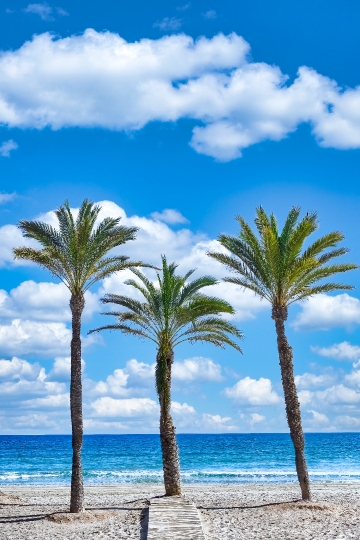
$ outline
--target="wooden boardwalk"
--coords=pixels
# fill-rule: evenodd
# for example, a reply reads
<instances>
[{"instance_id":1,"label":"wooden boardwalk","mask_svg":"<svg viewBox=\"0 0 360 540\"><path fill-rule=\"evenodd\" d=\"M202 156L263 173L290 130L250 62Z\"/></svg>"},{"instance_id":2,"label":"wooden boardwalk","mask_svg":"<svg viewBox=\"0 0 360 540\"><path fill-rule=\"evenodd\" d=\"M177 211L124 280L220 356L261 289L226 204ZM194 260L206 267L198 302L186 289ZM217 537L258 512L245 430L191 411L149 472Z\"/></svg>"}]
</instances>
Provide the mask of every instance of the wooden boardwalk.
<instances>
[{"instance_id":1,"label":"wooden boardwalk","mask_svg":"<svg viewBox=\"0 0 360 540\"><path fill-rule=\"evenodd\" d=\"M193 503L181 497L163 497L165 498L152 499L149 508L149 519L147 540L205 540L198 511Z\"/></svg>"}]
</instances>

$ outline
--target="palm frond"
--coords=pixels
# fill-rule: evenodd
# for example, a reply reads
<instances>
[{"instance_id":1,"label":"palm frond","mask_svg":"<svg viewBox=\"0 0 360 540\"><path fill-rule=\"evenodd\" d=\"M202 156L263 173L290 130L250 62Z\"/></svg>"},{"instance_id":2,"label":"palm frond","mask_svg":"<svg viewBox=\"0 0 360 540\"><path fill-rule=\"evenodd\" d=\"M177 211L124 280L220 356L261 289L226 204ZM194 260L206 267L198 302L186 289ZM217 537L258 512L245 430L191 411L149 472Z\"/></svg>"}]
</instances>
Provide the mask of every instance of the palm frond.
<instances>
[{"instance_id":1,"label":"palm frond","mask_svg":"<svg viewBox=\"0 0 360 540\"><path fill-rule=\"evenodd\" d=\"M18 248L14 250L14 257L32 261L45 268L64 282L73 294L82 294L97 281L101 280L112 273L136 266L148 266L140 262L131 262L125 257L107 257L108 252L130 240L135 239L137 228L121 226L119 224L121 218L105 218L97 227L96 224L101 208L85 198L75 219L68 200L54 212L58 223L57 228L39 221L19 221L19 227L23 233L24 237L36 240L43 249Z\"/></svg>"},{"instance_id":2,"label":"palm frond","mask_svg":"<svg viewBox=\"0 0 360 540\"><path fill-rule=\"evenodd\" d=\"M239 236L220 235L219 241L226 250L226 253L208 253L208 255L219 262L237 276L226 276L223 280L252 291L259 296L266 299L274 305L288 305L310 294L315 294L316 288L334 290L335 284L317 283L336 274L356 269L358 265L350 264L336 264L328 265L328 263L348 252L346 248L336 246L344 238L341 232L335 231L320 237L305 249L304 245L307 240L318 228L318 218L316 212L308 213L300 220L300 207L293 206L287 216L283 229L280 233L274 214L267 215L262 207L257 208L255 219L256 233L252 230L249 224L240 216L236 217L240 227ZM340 290L349 286L338 285Z\"/></svg>"},{"instance_id":3,"label":"palm frond","mask_svg":"<svg viewBox=\"0 0 360 540\"><path fill-rule=\"evenodd\" d=\"M167 378L167 355L182 341L193 343L197 341L206 341L222 347L229 345L240 351L240 348L231 337L242 339L244 335L230 322L220 317L224 314L234 314L234 309L229 303L222 299L200 293L202 288L215 285L218 281L210 276L204 276L195 280L191 283L187 283L189 272L183 276L176 275L177 267L176 263L168 264L165 256L162 256L162 271L157 273L157 285L150 281L143 273L135 269L131 270L139 280L126 280L126 284L140 292L145 301L141 302L132 298L114 294L108 294L101 301L105 304L112 304L126 308L127 312L115 310L104 314L117 317L118 321L116 325L102 327L96 331L104 329L118 329L126 333L134 332L136 328L143 337L147 333L147 337L155 341L158 347L158 359L156 369L156 386L159 394L165 400L168 391L166 385L170 384Z\"/></svg>"}]
</instances>

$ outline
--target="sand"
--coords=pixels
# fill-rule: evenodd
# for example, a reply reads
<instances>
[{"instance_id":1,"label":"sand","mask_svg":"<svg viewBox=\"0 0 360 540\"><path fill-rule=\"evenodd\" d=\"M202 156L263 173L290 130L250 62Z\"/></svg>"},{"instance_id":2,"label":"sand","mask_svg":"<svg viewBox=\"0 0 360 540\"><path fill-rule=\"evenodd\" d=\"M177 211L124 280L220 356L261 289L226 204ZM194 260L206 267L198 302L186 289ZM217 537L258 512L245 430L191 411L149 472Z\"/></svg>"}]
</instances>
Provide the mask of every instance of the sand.
<instances>
[{"instance_id":1,"label":"sand","mask_svg":"<svg viewBox=\"0 0 360 540\"><path fill-rule=\"evenodd\" d=\"M313 484L313 502L306 504L298 500L299 491L296 485L208 485L183 485L184 495L194 502L200 512L205 535L208 540L265 539L339 540L360 538L360 484L318 484ZM146 539L147 516L149 499L163 494L162 486L151 484L109 486L87 486L85 490L87 512L79 518L68 515L69 489L62 487L0 487L6 496L0 496L0 540L87 539Z\"/></svg>"}]
</instances>

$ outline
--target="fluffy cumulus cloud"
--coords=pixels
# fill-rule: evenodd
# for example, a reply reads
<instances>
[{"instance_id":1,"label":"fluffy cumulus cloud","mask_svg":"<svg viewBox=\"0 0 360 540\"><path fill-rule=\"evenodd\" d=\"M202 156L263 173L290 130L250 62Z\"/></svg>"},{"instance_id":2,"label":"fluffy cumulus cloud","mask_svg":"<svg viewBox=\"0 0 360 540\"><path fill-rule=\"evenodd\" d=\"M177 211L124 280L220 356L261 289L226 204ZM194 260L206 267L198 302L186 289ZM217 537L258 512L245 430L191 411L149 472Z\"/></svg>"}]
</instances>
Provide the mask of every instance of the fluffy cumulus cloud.
<instances>
[{"instance_id":1,"label":"fluffy cumulus cloud","mask_svg":"<svg viewBox=\"0 0 360 540\"><path fill-rule=\"evenodd\" d=\"M224 395L238 404L249 405L253 406L272 405L280 403L281 399L272 386L270 379L265 378L253 379L248 376L243 379L241 379L232 387L225 388Z\"/></svg>"},{"instance_id":2,"label":"fluffy cumulus cloud","mask_svg":"<svg viewBox=\"0 0 360 540\"><path fill-rule=\"evenodd\" d=\"M111 201L99 201L102 208L99 217L99 221L106 217L121 217L124 225L138 227L137 240L120 247L120 253L128 255L133 260L144 260L155 265L160 265L160 253L166 253L168 260L179 262L179 272L185 273L189 269L197 269L196 275L214 275L220 282L210 292L227 300L236 308L236 319L241 320L252 318L260 311L268 308L268 304L257 297L250 291L243 291L238 287L220 281L226 271L223 266L207 256L207 251L223 251L222 246L215 240L209 239L206 235L194 233L185 227L175 230L168 225L185 220L178 211L167 209L148 218L135 215L127 216L123 208ZM2 308L0 316L22 317L25 310L29 317L38 320L67 321L70 317L68 305L68 293L64 285L52 283L37 283L27 280L8 293L0 289L0 304ZM125 271L105 279L100 290L95 294L87 292L84 317L90 317L94 312L99 310L98 300L103 294L114 291L128 295L134 292L124 284L124 280L132 276L131 271ZM0 228L0 266L8 266L12 264L27 264L26 262L13 260L13 248L30 242L23 238L19 229L15 225L9 224ZM56 227L56 219L53 211L50 211L35 217ZM155 276L154 271L149 271L149 276ZM78 209L73 209L75 217Z\"/></svg>"},{"instance_id":3,"label":"fluffy cumulus cloud","mask_svg":"<svg viewBox=\"0 0 360 540\"><path fill-rule=\"evenodd\" d=\"M160 265L160 253L166 253L169 261L177 261L180 273L196 268L196 276L212 274L220 282L207 292L228 300L236 310L235 318L239 321L255 317L259 311L268 308L267 304L261 301L252 293L221 281L226 271L220 264L207 256L207 251L215 251L223 249L219 243L202 234L196 234L186 227L174 229L164 221L175 223L185 219L179 212L172 209L166 209L150 218L134 215L128 217L123 209L111 201L100 201L101 210L99 220L108 217L121 217L124 225L138 227L137 241L126 244L117 251L127 255L133 260L144 260L155 265ZM10 291L0 289L0 354L9 355L39 354L46 356L63 356L67 354L70 340L70 327L69 293L63 283L27 281L21 283ZM128 270L114 275L104 280L97 290L87 292L84 314L84 320L90 319L94 313L100 311L99 300L104 294L111 292L128 295L136 295L135 291L123 282L134 275ZM194 380L200 376L207 380L219 380L219 368L208 359L187 359L183 365L175 366L175 380L179 376L179 381L184 380L184 369L187 370L186 380ZM9 224L0 228L0 266L8 267L19 262L13 260L13 248L30 242L22 237L21 232L15 225ZM35 217L52 225L56 226L54 211L50 211ZM85 347L102 339L100 336L94 335L84 338ZM145 270L151 279L155 278L155 270ZM127 368L127 376L131 378L138 374L131 374L130 364ZM73 212L75 217L79 209L74 208Z\"/></svg>"},{"instance_id":4,"label":"fluffy cumulus cloud","mask_svg":"<svg viewBox=\"0 0 360 540\"><path fill-rule=\"evenodd\" d=\"M24 245L28 243L24 239L20 230L16 226L11 224L8 224L0 227L0 267L3 267L9 264L14 264L13 248L15 247Z\"/></svg>"},{"instance_id":5,"label":"fluffy cumulus cloud","mask_svg":"<svg viewBox=\"0 0 360 540\"><path fill-rule=\"evenodd\" d=\"M67 321L71 320L71 314L69 306L70 294L65 285L61 283L43 282L38 283L31 280L23 282L17 287L13 289L8 293L4 290L0 290L0 318L10 318L27 316L27 318L36 320ZM85 303L84 318L90 317L94 311L99 310L98 297L89 291L85 292Z\"/></svg>"},{"instance_id":6,"label":"fluffy cumulus cloud","mask_svg":"<svg viewBox=\"0 0 360 540\"><path fill-rule=\"evenodd\" d=\"M302 304L302 310L293 321L292 326L298 330L328 330L335 327L341 327L350 328L356 325L360 324L360 300L351 296L346 293L333 296L325 294L320 294L315 297L309 299Z\"/></svg>"},{"instance_id":7,"label":"fluffy cumulus cloud","mask_svg":"<svg viewBox=\"0 0 360 540\"><path fill-rule=\"evenodd\" d=\"M162 221L169 224L177 224L188 223L188 220L178 211L174 209L165 209L161 212L153 212L150 216L156 220Z\"/></svg>"},{"instance_id":8,"label":"fluffy cumulus cloud","mask_svg":"<svg viewBox=\"0 0 360 540\"><path fill-rule=\"evenodd\" d=\"M96 399L91 405L95 413L95 415L103 417L114 417L114 416L122 418L127 417L151 416L155 415L158 411L159 406L155 401L149 398L139 398L117 399L107 396Z\"/></svg>"},{"instance_id":9,"label":"fluffy cumulus cloud","mask_svg":"<svg viewBox=\"0 0 360 540\"><path fill-rule=\"evenodd\" d=\"M113 396L120 396L125 397L144 394L150 388L154 388L155 380L155 363L149 364L132 359L127 362L125 367L117 369L107 377L105 381L100 381L90 388L93 394L107 394ZM214 363L211 359L200 357L194 357L180 361L175 361L172 370L172 379L178 388L182 388L184 383L193 382L221 382L224 378L221 373L221 365ZM54 369L58 360L62 367L65 359L56 359Z\"/></svg>"},{"instance_id":10,"label":"fluffy cumulus cloud","mask_svg":"<svg viewBox=\"0 0 360 540\"><path fill-rule=\"evenodd\" d=\"M311 350L317 354L325 357L332 358L338 360L345 360L352 361L360 359L360 347L355 345L351 345L349 342L345 341L344 342L332 345L333 346L325 347L312 346Z\"/></svg>"},{"instance_id":11,"label":"fluffy cumulus cloud","mask_svg":"<svg viewBox=\"0 0 360 540\"><path fill-rule=\"evenodd\" d=\"M295 382L298 389L311 388L316 387L327 386L333 384L337 379L337 375L331 371L330 373L326 373L317 375L313 373L303 373L305 374L295 376Z\"/></svg>"},{"instance_id":12,"label":"fluffy cumulus cloud","mask_svg":"<svg viewBox=\"0 0 360 540\"><path fill-rule=\"evenodd\" d=\"M14 356L11 360L0 359L0 427L3 432L43 432L68 433L70 428L69 417L69 393L70 357L56 357L51 368L45 368L38 364ZM114 432L158 432L159 405L153 388L149 388L148 382L154 383L154 372L153 365L144 364L133 359L129 361L123 369L117 369L103 381L89 380L85 368L83 373L84 389L83 401L84 425L87 433ZM171 405L173 417L179 430L185 432L219 432L235 431L239 428L230 416L223 416L215 413L199 412L192 405L185 402L173 401Z\"/></svg>"},{"instance_id":13,"label":"fluffy cumulus cloud","mask_svg":"<svg viewBox=\"0 0 360 540\"><path fill-rule=\"evenodd\" d=\"M36 432L43 433L47 430L57 432L69 432L69 396L66 384L57 380L49 380L46 370L37 363L32 363L14 356L11 360L0 359L0 427L2 432L11 433L23 433Z\"/></svg>"},{"instance_id":14,"label":"fluffy cumulus cloud","mask_svg":"<svg viewBox=\"0 0 360 540\"><path fill-rule=\"evenodd\" d=\"M13 406L14 399L21 402L32 397L39 397L63 394L65 391L65 386L62 382L48 380L45 369L37 363L32 363L14 356L11 360L0 360L0 398L2 407L8 408L8 406Z\"/></svg>"},{"instance_id":15,"label":"fluffy cumulus cloud","mask_svg":"<svg viewBox=\"0 0 360 540\"><path fill-rule=\"evenodd\" d=\"M211 359L200 357L194 357L180 361L176 361L173 366L173 379L176 381L188 382L195 381L205 381L220 382L224 379L221 373L221 365L214 363Z\"/></svg>"},{"instance_id":16,"label":"fluffy cumulus cloud","mask_svg":"<svg viewBox=\"0 0 360 540\"><path fill-rule=\"evenodd\" d=\"M16 50L2 52L0 59L0 122L10 127L33 128L41 129L47 126L57 129L68 126L97 127L120 130L138 130L151 121L172 122L182 118L190 118L197 122L190 144L196 151L225 161L240 157L244 148L265 140L279 141L295 130L300 123L308 122L311 126L314 135L321 146L344 149L360 147L360 91L358 87L343 89L334 81L305 66L301 67L292 84L278 66L253 62L248 55L250 47L243 38L233 33L227 36L220 34L210 39L203 37L196 40L184 34L172 35L153 40L145 38L135 42L127 42L117 34L88 29L81 35L59 38L47 33L35 36ZM182 22L176 18L167 18L154 24L164 31L174 32ZM48 4L32 4L26 9L43 17L51 16ZM204 14L209 20L217 15L211 10Z\"/></svg>"},{"instance_id":17,"label":"fluffy cumulus cloud","mask_svg":"<svg viewBox=\"0 0 360 540\"><path fill-rule=\"evenodd\" d=\"M353 362L353 368L350 373L346 373L341 369L334 370L328 368L324 371L319 373L305 373L296 377L299 398L304 419L304 425L306 430L345 431L348 429L353 430L360 430L360 362Z\"/></svg>"},{"instance_id":18,"label":"fluffy cumulus cloud","mask_svg":"<svg viewBox=\"0 0 360 540\"><path fill-rule=\"evenodd\" d=\"M38 378L41 371L41 367L38 363L32 364L24 360L20 359L14 356L11 360L0 359L0 380L15 380L19 379L24 378L28 380L34 380Z\"/></svg>"},{"instance_id":19,"label":"fluffy cumulus cloud","mask_svg":"<svg viewBox=\"0 0 360 540\"><path fill-rule=\"evenodd\" d=\"M38 355L43 356L60 355L68 352L71 340L71 331L64 323L52 322L40 322L29 320L14 319L10 323L6 324L0 325L0 348L1 354L9 356L14 354L25 355ZM86 347L97 341L96 337L90 336L83 338L83 346Z\"/></svg>"}]
</instances>

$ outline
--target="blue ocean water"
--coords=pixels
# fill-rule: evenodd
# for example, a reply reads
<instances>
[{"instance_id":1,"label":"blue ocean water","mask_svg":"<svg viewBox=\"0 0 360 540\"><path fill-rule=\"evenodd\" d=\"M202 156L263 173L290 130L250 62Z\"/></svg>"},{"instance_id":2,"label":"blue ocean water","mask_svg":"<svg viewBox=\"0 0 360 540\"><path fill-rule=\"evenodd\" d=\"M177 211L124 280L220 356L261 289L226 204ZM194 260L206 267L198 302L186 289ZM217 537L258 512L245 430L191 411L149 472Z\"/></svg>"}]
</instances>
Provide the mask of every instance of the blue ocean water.
<instances>
[{"instance_id":1,"label":"blue ocean water","mask_svg":"<svg viewBox=\"0 0 360 540\"><path fill-rule=\"evenodd\" d=\"M294 468L293 447L288 434L224 434L210 435L182 434L178 437L183 482L200 483L296 482ZM107 483L162 482L162 470L159 435L89 435L84 437L83 461L85 482L89 484ZM0 436L0 484L69 484L71 472L71 436ZM316 434L306 434L306 453L312 481L360 481L360 433Z\"/></svg>"}]
</instances>

